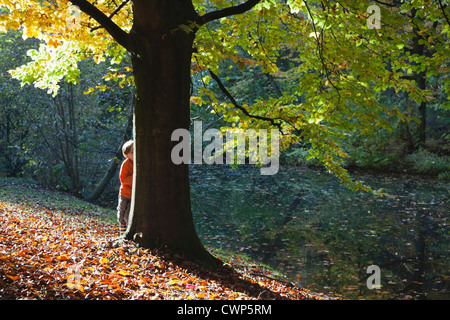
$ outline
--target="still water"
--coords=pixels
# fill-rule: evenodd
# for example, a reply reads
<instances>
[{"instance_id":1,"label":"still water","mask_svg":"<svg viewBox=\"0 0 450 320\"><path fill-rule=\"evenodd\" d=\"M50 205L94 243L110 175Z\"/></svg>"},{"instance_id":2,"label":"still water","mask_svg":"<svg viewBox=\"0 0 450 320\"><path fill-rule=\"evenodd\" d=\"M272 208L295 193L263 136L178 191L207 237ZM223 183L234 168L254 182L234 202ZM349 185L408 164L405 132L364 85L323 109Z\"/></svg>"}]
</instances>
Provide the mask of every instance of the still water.
<instances>
[{"instance_id":1,"label":"still water","mask_svg":"<svg viewBox=\"0 0 450 320\"><path fill-rule=\"evenodd\" d=\"M354 175L355 179L361 180L375 189L382 189L390 196L380 197L346 189L333 177L323 171L301 167L280 167L278 174L271 176L261 176L258 168L243 166L233 169L226 166L192 166L191 171L192 208L197 230L204 244L230 252L242 253L281 272L287 280L310 290L348 299L450 299L449 274L449 183L415 176L377 175ZM372 275L366 271L371 264L380 267L381 289L367 289L367 279Z\"/></svg>"}]
</instances>

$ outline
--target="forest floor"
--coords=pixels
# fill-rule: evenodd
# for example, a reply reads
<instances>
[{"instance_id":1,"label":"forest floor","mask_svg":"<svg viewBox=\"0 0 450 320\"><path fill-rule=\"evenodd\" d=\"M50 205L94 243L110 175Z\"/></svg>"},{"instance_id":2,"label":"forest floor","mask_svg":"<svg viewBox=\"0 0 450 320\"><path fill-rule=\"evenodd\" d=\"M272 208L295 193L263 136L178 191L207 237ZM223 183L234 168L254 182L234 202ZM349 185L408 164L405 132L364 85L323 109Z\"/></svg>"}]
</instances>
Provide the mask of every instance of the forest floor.
<instances>
[{"instance_id":1,"label":"forest floor","mask_svg":"<svg viewBox=\"0 0 450 320\"><path fill-rule=\"evenodd\" d=\"M206 270L185 260L180 256L136 247L133 242L125 242L120 245L114 245L114 240L119 234L113 211L80 200L63 193L45 189L32 183L11 179L0 178L0 300L32 300L73 299L110 300L147 299L168 300L172 299L193 300L330 300L334 298L303 289L283 281L266 269L254 262L237 259L226 261L220 270Z\"/></svg>"}]
</instances>

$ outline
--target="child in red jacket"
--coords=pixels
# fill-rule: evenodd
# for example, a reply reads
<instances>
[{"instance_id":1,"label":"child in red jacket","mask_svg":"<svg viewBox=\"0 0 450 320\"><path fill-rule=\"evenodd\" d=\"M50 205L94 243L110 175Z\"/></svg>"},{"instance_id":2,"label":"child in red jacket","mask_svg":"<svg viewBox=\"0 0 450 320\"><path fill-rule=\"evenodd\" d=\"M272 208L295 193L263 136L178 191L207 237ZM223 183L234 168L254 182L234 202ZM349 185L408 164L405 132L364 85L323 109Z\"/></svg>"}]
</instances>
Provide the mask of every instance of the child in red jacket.
<instances>
[{"instance_id":1,"label":"child in red jacket","mask_svg":"<svg viewBox=\"0 0 450 320\"><path fill-rule=\"evenodd\" d=\"M133 173L133 141L131 140L125 143L122 148L123 155L126 159L123 163L120 170L120 176L121 186L119 194L119 200L117 216L119 224L119 230L121 235L126 231L127 227L130 208L131 202L132 191Z\"/></svg>"}]
</instances>

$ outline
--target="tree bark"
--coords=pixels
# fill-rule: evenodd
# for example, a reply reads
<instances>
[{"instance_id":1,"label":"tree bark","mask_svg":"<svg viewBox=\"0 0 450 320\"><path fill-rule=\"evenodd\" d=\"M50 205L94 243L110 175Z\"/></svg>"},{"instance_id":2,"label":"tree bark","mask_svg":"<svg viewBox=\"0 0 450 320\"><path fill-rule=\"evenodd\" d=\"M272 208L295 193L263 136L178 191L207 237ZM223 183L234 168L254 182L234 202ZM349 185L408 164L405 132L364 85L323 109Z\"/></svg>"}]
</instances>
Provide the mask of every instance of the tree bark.
<instances>
[{"instance_id":1,"label":"tree bark","mask_svg":"<svg viewBox=\"0 0 450 320\"><path fill-rule=\"evenodd\" d=\"M244 3L200 16L196 13L191 0L133 0L133 26L130 33L125 32L93 4L85 0L69 0L105 28L116 41L131 53L136 87L134 111L134 173L132 202L128 228L123 237L133 240L143 247L152 248L166 246L173 250L188 256L193 260L205 265L221 265L220 261L209 253L200 242L194 226L190 202L190 193L188 169L187 164L176 165L172 162L171 153L173 146L179 142L171 142L172 132L177 129L188 129L190 108L190 72L193 43L197 27L222 17L241 14L253 8L261 0L248 0ZM189 27L181 29L181 25Z\"/></svg>"},{"instance_id":2,"label":"tree bark","mask_svg":"<svg viewBox=\"0 0 450 320\"><path fill-rule=\"evenodd\" d=\"M154 1L142 0L134 0L134 22L131 34L139 44L135 46L136 50L132 55L136 89L136 95L134 111L134 170L133 193L129 224L124 238L132 239L143 247L151 248L167 246L172 250L188 255L192 259L206 264L218 262L202 245L195 230L191 211L188 169L187 165L175 165L171 158L171 151L175 143L171 141L172 132L179 128L189 129L190 70L192 50L195 33L182 31L179 26L194 21L197 15L190 1L176 1L158 0Z\"/></svg>"}]
</instances>

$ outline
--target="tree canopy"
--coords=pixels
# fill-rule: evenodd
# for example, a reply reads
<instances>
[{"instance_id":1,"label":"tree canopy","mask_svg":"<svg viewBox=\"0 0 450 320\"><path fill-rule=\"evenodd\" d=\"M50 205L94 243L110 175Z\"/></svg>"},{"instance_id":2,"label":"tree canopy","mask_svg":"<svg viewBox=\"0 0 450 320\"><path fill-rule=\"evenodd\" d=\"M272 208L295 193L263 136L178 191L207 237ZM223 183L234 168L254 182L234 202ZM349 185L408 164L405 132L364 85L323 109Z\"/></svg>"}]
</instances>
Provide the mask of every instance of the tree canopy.
<instances>
[{"instance_id":1,"label":"tree canopy","mask_svg":"<svg viewBox=\"0 0 450 320\"><path fill-rule=\"evenodd\" d=\"M191 67L195 90L191 97L191 105L199 107L210 106L212 113L223 115L225 120L241 128L274 126L281 129L283 149L294 143L308 143L311 157L318 159L329 171L337 175L344 183L355 186L341 165L346 156L340 141L347 135L368 133L377 128L389 128L389 118L394 117L405 121L412 119L411 114L381 103L379 98L387 89L406 94L413 108L436 100L437 91L420 83L432 77L442 77L441 90L448 96L450 90L448 73L449 53L449 14L448 1L397 1L308 1L292 0L232 1L213 0L209 1L191 1L199 17L177 27L185 33L196 32ZM132 44L126 42L125 35L131 32L133 17L132 1L96 1L94 5L86 1L17 1L1 0L0 31L23 29L23 38L32 37L43 40L40 49L29 52L32 61L10 73L25 83L32 83L56 95L61 80L76 84L79 75L78 62L90 56L98 63L110 55L113 64L120 62ZM232 94L227 88L231 83L225 73L232 69L246 77L250 74L271 79L266 93L255 96ZM124 84L133 82L133 76L123 70L104 75L106 79L113 79ZM448 99L439 108L449 108ZM214 81L220 90L214 90Z\"/></svg>"},{"instance_id":2,"label":"tree canopy","mask_svg":"<svg viewBox=\"0 0 450 320\"><path fill-rule=\"evenodd\" d=\"M68 104L67 115L61 103L56 104L64 136L58 137L66 171L78 193L81 185L75 167L79 160L73 87L81 80L80 63L90 57L97 63L107 59L114 65L126 60L132 63L108 68L103 78L87 90L86 94L109 88L103 81L115 80L120 87L134 86L133 110L134 160L133 189L129 225L122 238L136 241L142 247L158 247L161 243L198 261L211 265L221 264L202 245L195 229L192 217L188 166L172 161L172 133L178 129L188 129L194 112L206 115L229 126L244 129L279 129L281 150L300 144L308 153L307 159L317 161L349 188L370 191L370 187L352 179L344 165L349 156L345 145L354 138L390 130L393 123L418 122L418 143L413 144L414 149L425 143L427 129L427 111L431 105L436 109L449 109L449 3L445 0L375 1L371 3L357 0L321 1L286 0L208 1L170 0L69 0L45 1L17 0L0 0L0 31L20 30L23 38L33 37L43 42L41 47L27 51L32 61L11 71L13 77L46 90L58 100L64 83L68 83ZM391 102L401 96L403 104L401 108ZM257 82L258 90L251 89Z\"/></svg>"}]
</instances>

